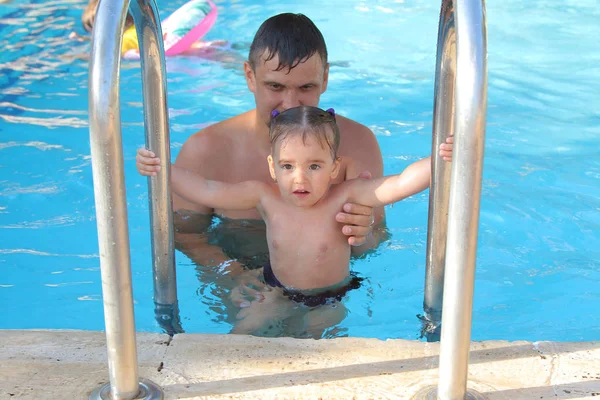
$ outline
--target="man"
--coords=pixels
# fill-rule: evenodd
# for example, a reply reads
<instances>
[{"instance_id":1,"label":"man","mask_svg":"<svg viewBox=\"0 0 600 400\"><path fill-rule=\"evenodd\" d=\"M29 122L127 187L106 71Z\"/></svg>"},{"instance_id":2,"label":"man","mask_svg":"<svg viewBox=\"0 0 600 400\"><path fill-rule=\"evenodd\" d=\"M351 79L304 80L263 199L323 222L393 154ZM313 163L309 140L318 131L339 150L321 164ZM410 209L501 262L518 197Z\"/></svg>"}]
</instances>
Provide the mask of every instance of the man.
<instances>
[{"instance_id":1,"label":"man","mask_svg":"<svg viewBox=\"0 0 600 400\"><path fill-rule=\"evenodd\" d=\"M304 15L287 13L271 17L263 23L256 34L250 49L249 60L244 63L244 72L248 87L255 97L256 108L252 110L206 128L189 137L180 150L175 165L194 171L209 179L231 182L254 180L269 182L271 178L265 161L270 152L268 124L272 110L282 111L301 105L318 106L321 94L327 89L329 68L326 45L321 33L311 20ZM233 257L221 254L218 248L200 245L207 240L196 234L209 227L210 219L199 217L215 214L231 219L261 219L255 210L239 211L201 207L174 196L174 210L179 211L176 215L177 232L176 239L179 249L201 264L217 265ZM343 159L337 182L359 177L363 172L365 177L381 177L383 170L381 153L375 135L366 127L345 117L336 116L341 134L339 154ZM373 226L381 223L384 217L383 208L372 209L358 204L346 204L336 217L337 221L343 224L342 230L358 253L377 245L377 238L372 234ZM147 175L155 174L158 169L154 167L140 167L140 173ZM147 150L139 149L138 159L148 156Z\"/></svg>"}]
</instances>

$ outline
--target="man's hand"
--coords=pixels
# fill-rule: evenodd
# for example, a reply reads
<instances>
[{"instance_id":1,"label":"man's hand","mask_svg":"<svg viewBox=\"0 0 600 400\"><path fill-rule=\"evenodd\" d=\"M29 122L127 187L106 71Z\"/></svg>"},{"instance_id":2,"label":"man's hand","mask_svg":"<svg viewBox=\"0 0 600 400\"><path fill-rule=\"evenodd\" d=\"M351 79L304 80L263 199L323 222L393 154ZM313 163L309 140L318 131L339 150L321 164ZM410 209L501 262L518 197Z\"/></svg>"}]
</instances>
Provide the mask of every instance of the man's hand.
<instances>
[{"instance_id":1,"label":"man's hand","mask_svg":"<svg viewBox=\"0 0 600 400\"><path fill-rule=\"evenodd\" d=\"M139 173L144 176L156 176L161 169L160 162L160 158L156 157L154 153L144 148L140 148L137 150L136 161L136 166Z\"/></svg>"},{"instance_id":2,"label":"man's hand","mask_svg":"<svg viewBox=\"0 0 600 400\"><path fill-rule=\"evenodd\" d=\"M445 161L452 162L453 146L454 136L450 136L446 139L446 143L441 143L440 148L439 154L443 159Z\"/></svg>"},{"instance_id":3,"label":"man's hand","mask_svg":"<svg viewBox=\"0 0 600 400\"><path fill-rule=\"evenodd\" d=\"M343 212L338 213L336 216L336 221L344 224L342 231L348 238L348 243L352 246L360 246L364 244L369 236L372 234L373 227L375 220L372 207L365 206L351 203L346 203L343 207ZM363 171L358 178L371 179L371 175L368 171Z\"/></svg>"}]
</instances>

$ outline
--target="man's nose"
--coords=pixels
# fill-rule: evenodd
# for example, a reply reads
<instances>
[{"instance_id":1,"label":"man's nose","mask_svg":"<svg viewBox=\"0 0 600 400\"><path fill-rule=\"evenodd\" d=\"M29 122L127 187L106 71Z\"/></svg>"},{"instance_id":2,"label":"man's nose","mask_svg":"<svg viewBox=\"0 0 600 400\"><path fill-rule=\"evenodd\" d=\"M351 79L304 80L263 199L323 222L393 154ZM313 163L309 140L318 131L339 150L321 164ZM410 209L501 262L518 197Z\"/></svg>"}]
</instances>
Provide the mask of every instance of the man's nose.
<instances>
[{"instance_id":1,"label":"man's nose","mask_svg":"<svg viewBox=\"0 0 600 400\"><path fill-rule=\"evenodd\" d=\"M298 95L295 90L287 90L284 96L283 103L283 108L286 110L292 108L297 107L301 105L299 96Z\"/></svg>"}]
</instances>

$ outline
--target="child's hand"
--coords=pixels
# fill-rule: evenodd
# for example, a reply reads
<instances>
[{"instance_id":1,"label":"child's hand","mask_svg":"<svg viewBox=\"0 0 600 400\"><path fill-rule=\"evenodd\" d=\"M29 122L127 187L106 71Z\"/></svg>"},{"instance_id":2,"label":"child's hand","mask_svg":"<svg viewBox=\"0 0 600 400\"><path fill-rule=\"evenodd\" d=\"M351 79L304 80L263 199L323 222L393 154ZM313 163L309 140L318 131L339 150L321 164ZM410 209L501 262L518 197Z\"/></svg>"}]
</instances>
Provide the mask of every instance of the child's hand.
<instances>
[{"instance_id":1,"label":"child's hand","mask_svg":"<svg viewBox=\"0 0 600 400\"><path fill-rule=\"evenodd\" d=\"M144 176L156 176L161 169L160 162L160 158L156 157L154 153L144 148L137 149L136 161L136 165L139 173Z\"/></svg>"},{"instance_id":2,"label":"child's hand","mask_svg":"<svg viewBox=\"0 0 600 400\"><path fill-rule=\"evenodd\" d=\"M450 162L452 161L453 145L454 138L455 137L451 136L446 139L446 143L441 143L440 148L439 154L443 159L444 160Z\"/></svg>"}]
</instances>

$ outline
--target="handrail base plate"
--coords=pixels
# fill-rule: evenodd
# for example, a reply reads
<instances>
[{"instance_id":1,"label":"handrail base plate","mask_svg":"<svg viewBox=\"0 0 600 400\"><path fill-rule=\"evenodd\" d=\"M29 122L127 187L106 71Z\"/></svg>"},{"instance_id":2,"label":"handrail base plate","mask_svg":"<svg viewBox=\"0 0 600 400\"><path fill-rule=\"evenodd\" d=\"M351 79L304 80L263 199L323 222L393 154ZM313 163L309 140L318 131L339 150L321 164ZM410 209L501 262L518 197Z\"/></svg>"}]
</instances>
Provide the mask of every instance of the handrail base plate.
<instances>
[{"instance_id":1,"label":"handrail base plate","mask_svg":"<svg viewBox=\"0 0 600 400\"><path fill-rule=\"evenodd\" d=\"M163 400L164 396L162 388L153 382L147 379L141 378L139 384L139 394L135 398L135 400ZM110 383L106 383L92 391L89 397L89 400L114 400L110 394Z\"/></svg>"},{"instance_id":2,"label":"handrail base plate","mask_svg":"<svg viewBox=\"0 0 600 400\"><path fill-rule=\"evenodd\" d=\"M413 396L411 400L438 400L438 386L427 386L422 389ZM465 400L488 400L488 398L482 394L472 389L468 389L466 395Z\"/></svg>"}]
</instances>

